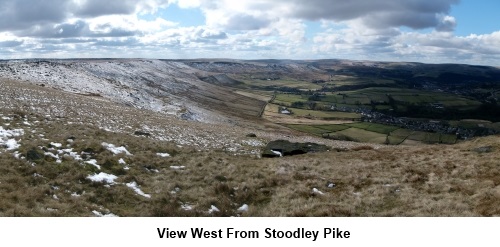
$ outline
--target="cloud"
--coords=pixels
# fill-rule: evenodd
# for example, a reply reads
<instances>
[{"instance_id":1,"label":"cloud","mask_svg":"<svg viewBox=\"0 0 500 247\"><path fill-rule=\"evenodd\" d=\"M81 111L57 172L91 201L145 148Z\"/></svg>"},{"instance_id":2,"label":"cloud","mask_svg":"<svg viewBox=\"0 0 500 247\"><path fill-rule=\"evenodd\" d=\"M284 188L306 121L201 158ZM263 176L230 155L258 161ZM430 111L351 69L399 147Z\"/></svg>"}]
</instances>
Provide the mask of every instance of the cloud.
<instances>
[{"instance_id":1,"label":"cloud","mask_svg":"<svg viewBox=\"0 0 500 247\"><path fill-rule=\"evenodd\" d=\"M379 29L406 26L413 29L434 28L441 28L446 31L453 26L450 18L442 18L442 16L447 16L453 4L458 4L459 0L372 0L368 1L364 0L310 0L306 1L300 0L278 0L270 1L240 0L236 1L226 0L213 1L205 0L197 0L202 2L199 5L207 15L208 24L224 26L230 24L224 16L249 16L263 20L294 19L299 19L312 21L327 20L339 22L356 20L360 20L366 27ZM243 30L247 29L244 25Z\"/></svg>"},{"instance_id":2,"label":"cloud","mask_svg":"<svg viewBox=\"0 0 500 247\"><path fill-rule=\"evenodd\" d=\"M379 33L360 29L356 27L349 26L339 29L331 29L325 32L319 33L313 38L313 52L320 57L331 57L363 59L397 61L415 61L439 63L446 62L472 63L483 64L499 64L496 61L500 55L500 31L489 34L480 35L456 36L453 33L436 31L428 33L393 31L395 32Z\"/></svg>"},{"instance_id":3,"label":"cloud","mask_svg":"<svg viewBox=\"0 0 500 247\"><path fill-rule=\"evenodd\" d=\"M204 57L259 58L334 58L388 60L438 61L449 62L456 61L497 64L500 56L500 32L479 35L457 36L452 33L460 20L450 15L450 9L459 0L307 0L140 0L105 1L99 0L0 0L0 52L8 57L20 56L107 57ZM180 8L199 8L205 19L205 23L198 26L188 26L170 21L165 13L172 13L163 9L175 3ZM182 22L182 17L175 20Z\"/></svg>"},{"instance_id":4,"label":"cloud","mask_svg":"<svg viewBox=\"0 0 500 247\"><path fill-rule=\"evenodd\" d=\"M270 20L264 18L260 18L249 15L244 14L242 15L235 15L230 17L225 25L224 25L226 29L231 30L257 30L269 26L270 22Z\"/></svg>"},{"instance_id":5,"label":"cloud","mask_svg":"<svg viewBox=\"0 0 500 247\"><path fill-rule=\"evenodd\" d=\"M16 47L21 45L25 42L21 41L0 41L0 47L5 48L7 48Z\"/></svg>"},{"instance_id":6,"label":"cloud","mask_svg":"<svg viewBox=\"0 0 500 247\"><path fill-rule=\"evenodd\" d=\"M86 37L119 37L132 36L136 34L134 31L126 30L119 27L114 27L107 23L99 24L91 26L90 24L82 20L78 20L73 22L51 25L47 24L42 26L40 25L33 26L32 28L20 31L15 32L13 33L20 37L45 38L63 38Z\"/></svg>"},{"instance_id":7,"label":"cloud","mask_svg":"<svg viewBox=\"0 0 500 247\"><path fill-rule=\"evenodd\" d=\"M446 30L453 26L451 18L441 18L450 11L451 6L458 3L458 0L435 0L425 1L409 0L395 0L391 1L379 0L369 0L371 1L357 0L346 1L340 0L312 0L305 2L304 1L292 0L294 4L290 13L291 16L311 20L318 20L349 21L359 19L366 27L380 29L405 26L413 29L436 28L446 26Z\"/></svg>"},{"instance_id":8,"label":"cloud","mask_svg":"<svg viewBox=\"0 0 500 247\"><path fill-rule=\"evenodd\" d=\"M0 3L0 31L12 31L27 28L37 24L52 23L63 21L68 15L67 9L70 1L60 0L30 1L24 0L2 0Z\"/></svg>"},{"instance_id":9,"label":"cloud","mask_svg":"<svg viewBox=\"0 0 500 247\"><path fill-rule=\"evenodd\" d=\"M455 18L451 16L441 16L440 19L440 21L436 27L437 32L438 31L449 32L454 31L455 28L457 24Z\"/></svg>"},{"instance_id":10,"label":"cloud","mask_svg":"<svg viewBox=\"0 0 500 247\"><path fill-rule=\"evenodd\" d=\"M131 14L135 12L136 8L136 0L131 0L109 1L95 0L82 0L78 1L74 1L71 9L74 15L80 17L96 17L105 15L122 14Z\"/></svg>"},{"instance_id":11,"label":"cloud","mask_svg":"<svg viewBox=\"0 0 500 247\"><path fill-rule=\"evenodd\" d=\"M165 7L172 3L168 0L145 0L141 1L131 0L110 1L94 0L2 0L0 3L0 32L5 31L23 31L27 29L31 29L37 26L54 25L60 25L74 19L87 19L106 16L120 15L125 16L133 16L138 13L147 12L155 13L161 7Z\"/></svg>"}]
</instances>

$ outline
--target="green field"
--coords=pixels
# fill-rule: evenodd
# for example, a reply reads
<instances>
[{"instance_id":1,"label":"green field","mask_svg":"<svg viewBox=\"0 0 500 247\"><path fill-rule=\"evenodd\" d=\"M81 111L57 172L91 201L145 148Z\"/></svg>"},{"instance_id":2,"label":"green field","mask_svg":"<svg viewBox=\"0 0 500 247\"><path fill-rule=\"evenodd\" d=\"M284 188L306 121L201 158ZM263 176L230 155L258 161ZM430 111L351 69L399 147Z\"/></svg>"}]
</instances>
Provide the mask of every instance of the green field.
<instances>
[{"instance_id":1,"label":"green field","mask_svg":"<svg viewBox=\"0 0 500 247\"><path fill-rule=\"evenodd\" d=\"M329 109L329 105L339 108L346 107L351 109L362 108L385 110L394 109L398 112L406 112L413 105L423 105L433 107L430 105L440 105L461 110L469 110L479 106L480 102L467 99L459 96L437 92L425 92L413 89L382 87L332 93L325 93L312 99L311 94L291 94L277 93L274 102L286 107L293 112L292 116L323 119L349 119L356 120L361 118L358 113L323 111L289 107L295 102L302 102L305 108L310 106L311 99L316 101L315 109ZM396 145L404 143L440 143L451 144L456 143L457 137L453 135L408 130L395 126L365 122L335 125L289 125L290 128L315 135L333 139ZM490 122L478 120L464 120L453 122L452 126L475 128L483 126L490 127L494 125Z\"/></svg>"},{"instance_id":2,"label":"green field","mask_svg":"<svg viewBox=\"0 0 500 247\"><path fill-rule=\"evenodd\" d=\"M322 86L309 82L310 81L297 80L289 78L284 78L276 80L266 80L249 78L239 79L243 81L246 86L253 87L284 87L295 88L303 90L312 90L321 89Z\"/></svg>"},{"instance_id":3,"label":"green field","mask_svg":"<svg viewBox=\"0 0 500 247\"><path fill-rule=\"evenodd\" d=\"M344 120L361 121L361 114L355 113L364 110L375 110L394 117L404 117L424 119L456 119L455 116L478 109L482 103L471 98L437 90L428 90L409 88L405 85L401 86L397 80L377 78L362 77L347 75L331 75L330 80L324 80L318 83L312 83L313 80L299 80L283 77L277 80L268 80L249 76L240 79L253 90L267 90L267 93L274 93L273 99L269 107L275 113L279 113L277 109L285 107L292 113L287 118L309 118L307 124L292 124L292 122L286 126L295 130L334 139L374 143L384 143L389 145L428 143L439 143L452 144L457 142L457 136L444 134L409 130L395 126L366 122L362 122L339 124L323 124L325 120ZM450 121L451 126L471 129L482 128L500 129L500 124L477 120ZM315 120L323 120L322 124L315 124ZM279 116L281 120L284 116Z\"/></svg>"},{"instance_id":4,"label":"green field","mask_svg":"<svg viewBox=\"0 0 500 247\"><path fill-rule=\"evenodd\" d=\"M293 124L287 124L286 127L303 132L309 133L318 136L322 136L322 135L327 133L331 131L329 131L321 128L317 128L315 125L311 125Z\"/></svg>"},{"instance_id":5,"label":"green field","mask_svg":"<svg viewBox=\"0 0 500 247\"><path fill-rule=\"evenodd\" d=\"M352 139L353 141L371 143L376 143L381 144L385 143L387 135L382 134L365 130L356 128L350 128L340 131L336 132L336 134L340 134L348 137Z\"/></svg>"},{"instance_id":6,"label":"green field","mask_svg":"<svg viewBox=\"0 0 500 247\"><path fill-rule=\"evenodd\" d=\"M361 115L357 113L342 112L328 111L321 111L309 110L294 108L289 108L293 113L293 115L301 117L310 117L328 119L360 119Z\"/></svg>"},{"instance_id":7,"label":"green field","mask_svg":"<svg viewBox=\"0 0 500 247\"><path fill-rule=\"evenodd\" d=\"M332 139L381 144L397 145L401 144L406 140L412 141L418 143L434 143L453 144L457 142L457 137L454 135L416 131L401 128L394 126L373 123L361 122L356 123L346 124L316 125L294 124L287 124L286 127L303 132Z\"/></svg>"}]
</instances>

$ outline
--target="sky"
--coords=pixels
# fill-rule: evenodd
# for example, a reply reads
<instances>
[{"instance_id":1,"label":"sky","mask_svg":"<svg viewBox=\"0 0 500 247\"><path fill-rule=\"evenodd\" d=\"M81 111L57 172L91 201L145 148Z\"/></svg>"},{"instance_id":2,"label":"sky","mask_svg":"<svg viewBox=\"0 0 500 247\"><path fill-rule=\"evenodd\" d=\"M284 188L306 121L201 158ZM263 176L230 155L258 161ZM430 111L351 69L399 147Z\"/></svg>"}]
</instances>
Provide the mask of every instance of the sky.
<instances>
[{"instance_id":1,"label":"sky","mask_svg":"<svg viewBox=\"0 0 500 247\"><path fill-rule=\"evenodd\" d=\"M45 58L148 58L171 59L216 58L249 59L339 59L441 63L461 63L500 66L500 15L496 13L500 10L500 0L287 0L61 0L0 0L0 59Z\"/></svg>"}]
</instances>

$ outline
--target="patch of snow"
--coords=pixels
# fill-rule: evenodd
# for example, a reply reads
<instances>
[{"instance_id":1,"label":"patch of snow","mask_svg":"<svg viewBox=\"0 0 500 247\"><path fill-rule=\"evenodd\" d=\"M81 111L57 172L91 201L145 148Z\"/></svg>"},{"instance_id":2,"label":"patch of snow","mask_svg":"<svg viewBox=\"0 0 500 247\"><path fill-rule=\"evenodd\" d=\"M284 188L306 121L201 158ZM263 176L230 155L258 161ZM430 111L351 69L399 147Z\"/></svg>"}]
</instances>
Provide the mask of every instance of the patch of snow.
<instances>
[{"instance_id":1,"label":"patch of snow","mask_svg":"<svg viewBox=\"0 0 500 247\"><path fill-rule=\"evenodd\" d=\"M73 197L79 197L83 194L86 192L84 192L81 194L76 193L78 192L74 192L70 195Z\"/></svg>"},{"instance_id":2,"label":"patch of snow","mask_svg":"<svg viewBox=\"0 0 500 247\"><path fill-rule=\"evenodd\" d=\"M87 180L88 179L94 182L104 182L108 183L113 184L115 179L119 178L118 177L114 175L105 173L103 172L98 173L100 174L96 174L87 176Z\"/></svg>"},{"instance_id":3,"label":"patch of snow","mask_svg":"<svg viewBox=\"0 0 500 247\"><path fill-rule=\"evenodd\" d=\"M92 212L95 216L100 217L118 217L118 216L112 213L106 214L104 214L98 211L94 210Z\"/></svg>"},{"instance_id":4,"label":"patch of snow","mask_svg":"<svg viewBox=\"0 0 500 247\"><path fill-rule=\"evenodd\" d=\"M84 162L87 164L88 164L92 165L96 167L100 170L101 168L101 166L97 164L97 160L93 159L89 160Z\"/></svg>"},{"instance_id":5,"label":"patch of snow","mask_svg":"<svg viewBox=\"0 0 500 247\"><path fill-rule=\"evenodd\" d=\"M166 153L156 153L158 156L166 158L164 157L170 157L170 154Z\"/></svg>"},{"instance_id":6,"label":"patch of snow","mask_svg":"<svg viewBox=\"0 0 500 247\"><path fill-rule=\"evenodd\" d=\"M60 143L55 142L51 142L50 145L56 148L61 148L62 146L62 144Z\"/></svg>"},{"instance_id":7,"label":"patch of snow","mask_svg":"<svg viewBox=\"0 0 500 247\"><path fill-rule=\"evenodd\" d=\"M13 150L18 149L21 145L14 139L8 139L4 144L4 145L8 151Z\"/></svg>"},{"instance_id":8,"label":"patch of snow","mask_svg":"<svg viewBox=\"0 0 500 247\"><path fill-rule=\"evenodd\" d=\"M19 148L20 144L14 139L11 137L18 137L24 135L24 130L20 129L9 130L5 130L1 125L0 127L0 146L4 146L8 150L14 150Z\"/></svg>"},{"instance_id":9,"label":"patch of snow","mask_svg":"<svg viewBox=\"0 0 500 247\"><path fill-rule=\"evenodd\" d=\"M143 196L147 198L151 198L151 195L147 194L146 194L140 189L135 181L132 182L128 183L127 182L126 186L132 189L139 195Z\"/></svg>"},{"instance_id":10,"label":"patch of snow","mask_svg":"<svg viewBox=\"0 0 500 247\"><path fill-rule=\"evenodd\" d=\"M261 142L257 140L243 140L242 143L247 145L250 146L257 147L264 146L264 143Z\"/></svg>"},{"instance_id":11,"label":"patch of snow","mask_svg":"<svg viewBox=\"0 0 500 247\"><path fill-rule=\"evenodd\" d=\"M282 153L278 151L272 150L271 149L272 152L280 157L283 157Z\"/></svg>"},{"instance_id":12,"label":"patch of snow","mask_svg":"<svg viewBox=\"0 0 500 247\"><path fill-rule=\"evenodd\" d=\"M120 158L118 161L119 164L126 165L126 162L122 159L124 158Z\"/></svg>"},{"instance_id":13,"label":"patch of snow","mask_svg":"<svg viewBox=\"0 0 500 247\"><path fill-rule=\"evenodd\" d=\"M170 166L170 168L174 170L178 170L185 169L185 166Z\"/></svg>"},{"instance_id":14,"label":"patch of snow","mask_svg":"<svg viewBox=\"0 0 500 247\"><path fill-rule=\"evenodd\" d=\"M208 213L219 212L220 211L216 206L212 205L211 206L211 207L208 211Z\"/></svg>"},{"instance_id":15,"label":"patch of snow","mask_svg":"<svg viewBox=\"0 0 500 247\"><path fill-rule=\"evenodd\" d=\"M181 191L182 190L178 187L177 187L169 193L174 194L175 194Z\"/></svg>"},{"instance_id":16,"label":"patch of snow","mask_svg":"<svg viewBox=\"0 0 500 247\"><path fill-rule=\"evenodd\" d=\"M188 211L192 210L193 209L191 205L186 204L182 204L181 207L183 210Z\"/></svg>"},{"instance_id":17,"label":"patch of snow","mask_svg":"<svg viewBox=\"0 0 500 247\"><path fill-rule=\"evenodd\" d=\"M240 212L244 212L248 211L249 208L247 204L244 204L239 208L236 210Z\"/></svg>"},{"instance_id":18,"label":"patch of snow","mask_svg":"<svg viewBox=\"0 0 500 247\"><path fill-rule=\"evenodd\" d=\"M59 156L54 154L50 152L45 152L44 154L45 156L49 156L57 160L59 159Z\"/></svg>"},{"instance_id":19,"label":"patch of snow","mask_svg":"<svg viewBox=\"0 0 500 247\"><path fill-rule=\"evenodd\" d=\"M120 147L116 147L115 145L106 143L107 142L103 142L102 145L104 147L108 150L112 152L112 153L116 155L116 154L125 153L127 155L132 155L126 148L122 146Z\"/></svg>"},{"instance_id":20,"label":"patch of snow","mask_svg":"<svg viewBox=\"0 0 500 247\"><path fill-rule=\"evenodd\" d=\"M21 159L21 155L20 157L21 154L17 151L16 150L13 154L16 159Z\"/></svg>"},{"instance_id":21,"label":"patch of snow","mask_svg":"<svg viewBox=\"0 0 500 247\"><path fill-rule=\"evenodd\" d=\"M323 195L324 193L320 191L316 188L313 188L312 191L314 194Z\"/></svg>"}]
</instances>

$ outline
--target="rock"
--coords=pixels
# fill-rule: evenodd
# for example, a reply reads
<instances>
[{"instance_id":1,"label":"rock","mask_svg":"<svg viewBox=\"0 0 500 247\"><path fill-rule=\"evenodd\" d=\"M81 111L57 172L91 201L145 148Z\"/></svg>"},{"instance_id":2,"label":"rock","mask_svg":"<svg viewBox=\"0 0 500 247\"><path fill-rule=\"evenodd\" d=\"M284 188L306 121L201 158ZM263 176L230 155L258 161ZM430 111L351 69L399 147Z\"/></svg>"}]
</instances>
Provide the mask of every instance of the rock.
<instances>
[{"instance_id":1,"label":"rock","mask_svg":"<svg viewBox=\"0 0 500 247\"><path fill-rule=\"evenodd\" d=\"M151 136L151 134L146 132L140 131L136 131L135 130L134 135L138 136L142 136L149 137Z\"/></svg>"},{"instance_id":2,"label":"rock","mask_svg":"<svg viewBox=\"0 0 500 247\"><path fill-rule=\"evenodd\" d=\"M333 188L337 185L335 183L331 182L327 182L326 185L327 188Z\"/></svg>"},{"instance_id":3,"label":"rock","mask_svg":"<svg viewBox=\"0 0 500 247\"><path fill-rule=\"evenodd\" d=\"M324 152L330 149L325 145L318 144L314 143L296 143L290 142L286 140L275 140L277 141L272 141L267 144L262 153L262 157L276 157L296 155L308 153L319 152Z\"/></svg>"},{"instance_id":4,"label":"rock","mask_svg":"<svg viewBox=\"0 0 500 247\"><path fill-rule=\"evenodd\" d=\"M26 156L27 160L32 161L40 160L44 158L44 155L36 149L34 148L32 148L32 149L28 151Z\"/></svg>"},{"instance_id":5,"label":"rock","mask_svg":"<svg viewBox=\"0 0 500 247\"><path fill-rule=\"evenodd\" d=\"M493 151L493 147L491 146L482 146L484 147L479 147L472 150L473 151L479 153L489 153Z\"/></svg>"},{"instance_id":6,"label":"rock","mask_svg":"<svg viewBox=\"0 0 500 247\"><path fill-rule=\"evenodd\" d=\"M189 111L187 111L183 113L180 116L180 118L183 120L192 121L196 121L197 117L196 114Z\"/></svg>"}]
</instances>

